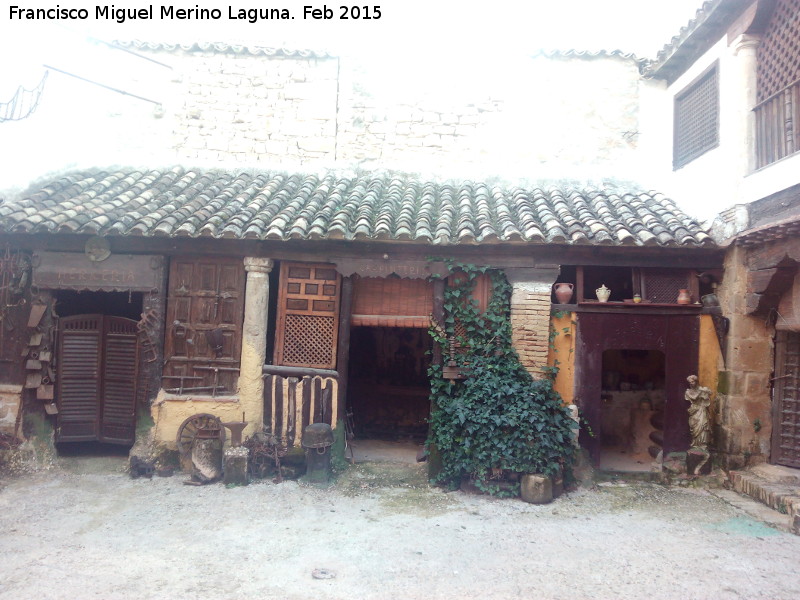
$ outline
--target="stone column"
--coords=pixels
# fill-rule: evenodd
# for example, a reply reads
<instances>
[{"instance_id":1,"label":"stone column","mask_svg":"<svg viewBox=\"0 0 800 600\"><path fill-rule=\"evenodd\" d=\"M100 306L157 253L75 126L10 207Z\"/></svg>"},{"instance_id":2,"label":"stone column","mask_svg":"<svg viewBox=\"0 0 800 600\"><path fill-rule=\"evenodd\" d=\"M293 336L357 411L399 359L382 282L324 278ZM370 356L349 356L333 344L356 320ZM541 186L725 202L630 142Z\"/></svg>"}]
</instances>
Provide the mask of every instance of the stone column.
<instances>
[{"instance_id":1,"label":"stone column","mask_svg":"<svg viewBox=\"0 0 800 600\"><path fill-rule=\"evenodd\" d=\"M746 176L754 171L756 167L755 160L755 116L752 110L757 104L757 49L761 40L760 35L742 34L733 45L736 69L735 73L736 85L735 89L739 90L739 97L734 100L737 106L735 121L739 129L737 136L740 142L737 154L741 159L742 176Z\"/></svg>"},{"instance_id":2,"label":"stone column","mask_svg":"<svg viewBox=\"0 0 800 600\"><path fill-rule=\"evenodd\" d=\"M245 291L244 318L242 337L242 349L239 382L239 399L249 424L244 434L249 435L260 430L263 424L263 384L262 370L266 355L266 337L268 318L269 276L274 263L270 258L245 257L244 262L247 278Z\"/></svg>"},{"instance_id":3,"label":"stone column","mask_svg":"<svg viewBox=\"0 0 800 600\"><path fill-rule=\"evenodd\" d=\"M535 378L542 378L547 364L549 344L551 300L551 291L560 269L554 265L553 267L522 268L506 269L505 274L512 286L511 309L512 344L518 353L523 366Z\"/></svg>"}]
</instances>

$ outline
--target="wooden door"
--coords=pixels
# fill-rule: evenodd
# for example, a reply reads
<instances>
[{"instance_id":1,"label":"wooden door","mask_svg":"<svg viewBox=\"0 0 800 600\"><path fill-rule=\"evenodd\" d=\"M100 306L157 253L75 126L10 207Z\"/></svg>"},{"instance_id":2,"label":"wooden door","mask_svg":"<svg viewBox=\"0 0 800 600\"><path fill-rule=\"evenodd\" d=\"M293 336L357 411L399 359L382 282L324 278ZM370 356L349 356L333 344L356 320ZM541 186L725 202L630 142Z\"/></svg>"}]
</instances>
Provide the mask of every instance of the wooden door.
<instances>
[{"instance_id":1,"label":"wooden door","mask_svg":"<svg viewBox=\"0 0 800 600\"><path fill-rule=\"evenodd\" d=\"M775 381L773 409L772 462L791 467L800 467L800 332L779 331L777 335L776 348Z\"/></svg>"},{"instance_id":2,"label":"wooden door","mask_svg":"<svg viewBox=\"0 0 800 600\"><path fill-rule=\"evenodd\" d=\"M242 258L208 258L176 258L171 262L168 290L163 388L170 392L214 395L234 393L237 388L241 350L245 273Z\"/></svg>"},{"instance_id":3,"label":"wooden door","mask_svg":"<svg viewBox=\"0 0 800 600\"><path fill-rule=\"evenodd\" d=\"M77 315L60 319L57 380L57 397L58 413L56 435L56 442L95 441L123 444L133 444L135 431L135 402L138 364L136 320L100 315Z\"/></svg>"},{"instance_id":4,"label":"wooden door","mask_svg":"<svg viewBox=\"0 0 800 600\"><path fill-rule=\"evenodd\" d=\"M602 377L602 355L605 350L653 350L663 352L665 359L665 378L664 453L687 450L691 441L688 426L687 404L684 399L687 376L697 373L699 337L699 315L655 315L582 313L578 318L576 360L576 403L595 435L587 435L585 427L581 433L581 444L588 449L593 461L598 463L600 455L600 437Z\"/></svg>"}]
</instances>

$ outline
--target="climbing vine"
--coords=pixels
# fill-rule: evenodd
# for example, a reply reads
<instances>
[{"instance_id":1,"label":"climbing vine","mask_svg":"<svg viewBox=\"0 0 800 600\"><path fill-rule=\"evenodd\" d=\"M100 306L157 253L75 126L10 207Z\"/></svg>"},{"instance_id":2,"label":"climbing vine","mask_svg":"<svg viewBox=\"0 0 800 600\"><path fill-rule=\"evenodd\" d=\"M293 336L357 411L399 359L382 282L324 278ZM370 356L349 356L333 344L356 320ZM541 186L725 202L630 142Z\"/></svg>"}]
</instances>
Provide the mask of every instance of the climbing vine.
<instances>
[{"instance_id":1,"label":"climbing vine","mask_svg":"<svg viewBox=\"0 0 800 600\"><path fill-rule=\"evenodd\" d=\"M549 378L534 380L522 365L511 343L510 305L511 287L501 271L467 264L450 264L454 274L445 290L443 323L433 324L431 335L442 350L445 366L457 366L463 379L445 379L442 365L433 364L429 371L432 389L432 408L429 447L435 448L441 458L442 467L434 481L456 488L465 476L470 478L479 489L500 495L518 493L519 483L500 487L498 479L508 474L537 473L552 475L572 464L574 449L571 442L573 422ZM486 310L482 313L472 295L476 280L484 272L491 280L491 296ZM450 356L451 338L456 350Z\"/></svg>"}]
</instances>

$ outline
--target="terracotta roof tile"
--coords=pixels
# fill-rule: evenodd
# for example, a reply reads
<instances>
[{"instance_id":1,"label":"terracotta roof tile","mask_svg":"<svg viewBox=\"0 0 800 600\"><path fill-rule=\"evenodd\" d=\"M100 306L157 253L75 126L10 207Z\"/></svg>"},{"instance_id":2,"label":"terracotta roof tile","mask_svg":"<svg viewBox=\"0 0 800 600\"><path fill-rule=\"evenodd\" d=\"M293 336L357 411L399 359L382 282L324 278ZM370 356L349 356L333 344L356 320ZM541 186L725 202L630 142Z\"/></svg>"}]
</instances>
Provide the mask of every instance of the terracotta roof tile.
<instances>
[{"instance_id":1,"label":"terracotta roof tile","mask_svg":"<svg viewBox=\"0 0 800 600\"><path fill-rule=\"evenodd\" d=\"M640 246L714 246L714 242L701 226L660 194L616 187L585 189L565 184L513 186L475 182L438 183L398 174L368 174L348 175L331 172L320 175L174 168L145 171L131 169L69 173L16 199L0 204L0 232L43 232L123 236L290 240L324 239L402 241L438 245L507 243Z\"/></svg>"}]
</instances>

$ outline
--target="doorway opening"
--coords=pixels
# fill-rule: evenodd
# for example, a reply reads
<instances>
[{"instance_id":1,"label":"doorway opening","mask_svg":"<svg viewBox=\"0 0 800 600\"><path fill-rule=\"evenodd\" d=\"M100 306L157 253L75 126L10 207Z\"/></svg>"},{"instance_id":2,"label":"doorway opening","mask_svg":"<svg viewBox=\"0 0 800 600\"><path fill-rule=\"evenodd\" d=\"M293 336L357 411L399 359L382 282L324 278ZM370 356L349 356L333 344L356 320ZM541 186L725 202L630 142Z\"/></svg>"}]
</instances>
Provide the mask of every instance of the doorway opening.
<instances>
[{"instance_id":1,"label":"doorway opening","mask_svg":"<svg viewBox=\"0 0 800 600\"><path fill-rule=\"evenodd\" d=\"M425 328L358 326L352 328L349 359L348 408L353 413L356 447L365 447L364 440L401 443L416 454L416 448L427 438L430 409L430 386L427 373L430 362L431 338Z\"/></svg>"},{"instance_id":2,"label":"doorway opening","mask_svg":"<svg viewBox=\"0 0 800 600\"><path fill-rule=\"evenodd\" d=\"M133 445L135 436L136 400L139 369L137 354L138 342L137 321L141 318L143 299L142 292L80 292L68 290L57 290L53 292L55 300L55 314L59 317L58 336L56 351L56 447L60 457L115 456L126 452Z\"/></svg>"},{"instance_id":3,"label":"doorway opening","mask_svg":"<svg viewBox=\"0 0 800 600\"><path fill-rule=\"evenodd\" d=\"M665 356L661 351L625 349L604 351L602 359L602 383L600 421L600 466L602 470L625 472L645 472L650 470L663 445L663 423L665 400Z\"/></svg>"}]
</instances>

